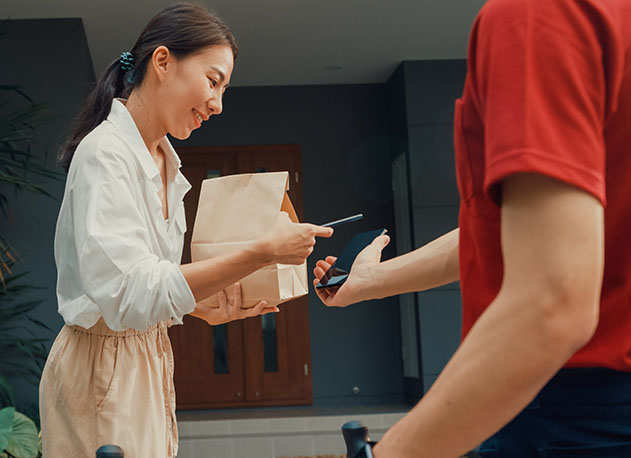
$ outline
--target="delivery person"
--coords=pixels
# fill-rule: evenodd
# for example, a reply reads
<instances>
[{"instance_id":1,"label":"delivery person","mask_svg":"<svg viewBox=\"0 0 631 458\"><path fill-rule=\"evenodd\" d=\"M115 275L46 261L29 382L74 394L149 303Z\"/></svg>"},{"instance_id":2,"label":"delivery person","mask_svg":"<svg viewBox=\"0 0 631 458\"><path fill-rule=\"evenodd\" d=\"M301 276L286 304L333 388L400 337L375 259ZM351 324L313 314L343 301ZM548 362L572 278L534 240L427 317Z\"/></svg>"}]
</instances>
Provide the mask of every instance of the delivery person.
<instances>
[{"instance_id":1,"label":"delivery person","mask_svg":"<svg viewBox=\"0 0 631 458\"><path fill-rule=\"evenodd\" d=\"M345 306L358 301L431 288L460 280L463 308L463 340L458 350L420 403L387 433L374 450L376 458L456 457L483 442L479 452L485 457L585 457L614 458L631 457L631 0L489 0L477 17L470 36L467 76L463 95L455 107L455 132L456 172L461 201L458 228L411 253L380 263L381 251L389 239L384 235L358 256L347 282L337 290L319 290L320 297L327 306ZM335 258L317 262L316 282Z\"/></svg>"}]
</instances>

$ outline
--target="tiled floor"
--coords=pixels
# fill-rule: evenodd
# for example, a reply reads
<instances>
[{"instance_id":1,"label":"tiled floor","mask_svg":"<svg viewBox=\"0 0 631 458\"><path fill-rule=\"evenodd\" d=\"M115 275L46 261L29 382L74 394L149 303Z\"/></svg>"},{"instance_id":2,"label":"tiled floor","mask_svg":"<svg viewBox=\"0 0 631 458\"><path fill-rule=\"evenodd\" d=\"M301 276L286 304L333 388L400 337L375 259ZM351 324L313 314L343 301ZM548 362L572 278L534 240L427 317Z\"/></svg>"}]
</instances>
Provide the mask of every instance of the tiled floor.
<instances>
[{"instance_id":1,"label":"tiled floor","mask_svg":"<svg viewBox=\"0 0 631 458\"><path fill-rule=\"evenodd\" d=\"M340 428L347 421L358 420L368 427L372 440L378 440L388 428L401 418L411 408L407 405L393 404L391 405L335 407L302 407L218 410L187 412L178 412L180 439L180 449L177 458L271 458L323 455L328 454L341 455L345 453L345 447Z\"/></svg>"}]
</instances>

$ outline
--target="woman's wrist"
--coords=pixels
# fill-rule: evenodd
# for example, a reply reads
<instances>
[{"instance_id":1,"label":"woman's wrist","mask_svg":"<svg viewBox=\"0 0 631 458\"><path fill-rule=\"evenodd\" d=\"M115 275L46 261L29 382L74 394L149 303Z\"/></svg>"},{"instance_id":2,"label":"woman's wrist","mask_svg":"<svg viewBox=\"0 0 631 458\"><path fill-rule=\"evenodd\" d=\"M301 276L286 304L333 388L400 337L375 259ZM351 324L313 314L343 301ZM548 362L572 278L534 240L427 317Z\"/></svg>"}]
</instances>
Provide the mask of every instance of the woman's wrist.
<instances>
[{"instance_id":1,"label":"woman's wrist","mask_svg":"<svg viewBox=\"0 0 631 458\"><path fill-rule=\"evenodd\" d=\"M256 264L260 267L266 266L275 262L275 254L271 245L265 237L261 237L250 244L246 249L248 252L248 256L255 261Z\"/></svg>"},{"instance_id":2,"label":"woman's wrist","mask_svg":"<svg viewBox=\"0 0 631 458\"><path fill-rule=\"evenodd\" d=\"M202 302L197 302L195 307L194 310L189 313L189 315L202 320L206 321L207 310Z\"/></svg>"}]
</instances>

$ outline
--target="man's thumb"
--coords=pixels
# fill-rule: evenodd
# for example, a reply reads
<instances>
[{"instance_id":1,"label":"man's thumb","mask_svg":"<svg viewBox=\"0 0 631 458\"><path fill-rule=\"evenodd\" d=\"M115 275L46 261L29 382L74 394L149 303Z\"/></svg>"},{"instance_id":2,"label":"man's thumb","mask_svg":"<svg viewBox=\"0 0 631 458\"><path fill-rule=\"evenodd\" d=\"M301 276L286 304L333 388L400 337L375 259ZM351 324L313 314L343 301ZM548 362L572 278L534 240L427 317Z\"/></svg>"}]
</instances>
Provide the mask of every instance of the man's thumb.
<instances>
[{"instance_id":1,"label":"man's thumb","mask_svg":"<svg viewBox=\"0 0 631 458\"><path fill-rule=\"evenodd\" d=\"M374 245L381 251L388 245L390 241L390 237L388 235L384 234L379 236L373 240L372 245Z\"/></svg>"}]
</instances>

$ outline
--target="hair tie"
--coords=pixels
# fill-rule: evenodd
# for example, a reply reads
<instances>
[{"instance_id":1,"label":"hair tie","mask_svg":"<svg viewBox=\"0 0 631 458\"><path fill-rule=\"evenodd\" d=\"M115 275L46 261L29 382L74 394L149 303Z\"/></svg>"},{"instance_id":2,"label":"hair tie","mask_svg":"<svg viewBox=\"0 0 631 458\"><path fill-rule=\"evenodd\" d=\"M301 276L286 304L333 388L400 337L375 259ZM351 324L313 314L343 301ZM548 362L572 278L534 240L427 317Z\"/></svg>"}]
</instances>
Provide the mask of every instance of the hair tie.
<instances>
[{"instance_id":1,"label":"hair tie","mask_svg":"<svg viewBox=\"0 0 631 458\"><path fill-rule=\"evenodd\" d=\"M129 70L133 69L135 61L134 56L131 52L123 52L120 57L119 62L121 69L125 71L129 71Z\"/></svg>"}]
</instances>

